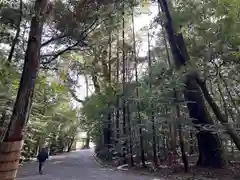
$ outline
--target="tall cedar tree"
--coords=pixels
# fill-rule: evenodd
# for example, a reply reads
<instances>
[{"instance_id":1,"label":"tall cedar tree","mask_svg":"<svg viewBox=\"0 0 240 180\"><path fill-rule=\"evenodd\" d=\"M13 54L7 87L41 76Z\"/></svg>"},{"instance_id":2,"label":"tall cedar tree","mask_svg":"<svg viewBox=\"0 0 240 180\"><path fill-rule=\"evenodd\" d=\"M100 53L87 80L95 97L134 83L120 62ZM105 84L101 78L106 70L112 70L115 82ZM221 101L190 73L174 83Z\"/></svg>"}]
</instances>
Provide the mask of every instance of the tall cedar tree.
<instances>
[{"instance_id":1,"label":"tall cedar tree","mask_svg":"<svg viewBox=\"0 0 240 180\"><path fill-rule=\"evenodd\" d=\"M150 109L151 107L150 113L150 117L152 124L152 143L153 157L153 161L155 166L157 167L158 165L157 153L156 144L156 132L155 121L155 117L153 108L154 108L153 104L150 98ZM151 94L152 97L152 62L151 51L150 47L151 49L150 38L150 34L148 30L148 61L149 77L149 87Z\"/></svg>"},{"instance_id":2,"label":"tall cedar tree","mask_svg":"<svg viewBox=\"0 0 240 180\"><path fill-rule=\"evenodd\" d=\"M214 125L214 123L210 116L204 101L202 94L201 89L198 84L196 78L198 76L197 73L189 73L186 77L186 85L184 93L188 108L189 112L189 116L193 119L193 123L196 125ZM221 168L225 166L226 162L223 156L222 152L222 148L220 140L217 134L207 131L203 131L201 128L197 135L199 150L199 154L198 165L204 166L208 166L217 168ZM158 0L162 11L165 15L166 20L164 26L168 35L168 38L170 45L174 61L177 68L180 68L186 65L189 59L189 57L185 43L183 37L181 33L177 33L174 29L171 15L169 9L168 4L166 0Z\"/></svg>"},{"instance_id":3,"label":"tall cedar tree","mask_svg":"<svg viewBox=\"0 0 240 180\"><path fill-rule=\"evenodd\" d=\"M120 134L120 109L119 111L120 107L120 101L119 94L117 94L116 105L116 144L120 143L119 142ZM119 80L120 82L119 77L120 62L119 55L119 32L118 30L117 37L117 51L116 53L117 57L117 61L116 74L117 72L116 76L118 77L116 77L117 81L117 85L119 85Z\"/></svg>"},{"instance_id":4,"label":"tall cedar tree","mask_svg":"<svg viewBox=\"0 0 240 180\"><path fill-rule=\"evenodd\" d=\"M135 37L134 16L134 12L132 7L132 18L133 34L133 48L134 54L135 76L135 80L137 85L136 90L137 106L137 116L139 128L139 131L140 151L142 166L145 167L146 167L145 158L144 146L144 142L142 128L142 124L140 110L140 104L138 99L139 97L139 90L138 86L139 86L138 74L138 70L137 65L138 65L138 61L136 53L136 41Z\"/></svg>"},{"instance_id":5,"label":"tall cedar tree","mask_svg":"<svg viewBox=\"0 0 240 180\"><path fill-rule=\"evenodd\" d=\"M24 136L24 129L27 123L29 116L31 108L33 95L40 63L40 50L41 42L43 27L48 11L49 4L48 0L35 0L35 11L32 17L29 35L23 70L21 77L20 83L17 96L8 128L5 135L4 142L0 144L0 148L1 152L8 152L4 154L5 158L9 162L1 162L1 167L12 165L11 173L5 171L0 168L0 180L11 179L15 179L16 173L16 169L19 160L21 147L21 143L18 143L19 147L14 147L14 145L23 140ZM14 158L11 151L9 153L10 149L14 149ZM3 156L1 153L0 156ZM9 149L7 148L12 147Z\"/></svg>"},{"instance_id":6,"label":"tall cedar tree","mask_svg":"<svg viewBox=\"0 0 240 180\"><path fill-rule=\"evenodd\" d=\"M125 50L125 16L124 8L123 6L122 19L123 17L122 22L122 120L123 118L122 123L123 123L122 125L123 135L125 136L127 135L126 124L126 101L125 97L126 89L126 62L125 57L126 59ZM124 163L126 163L126 148L127 144L126 140L124 140L123 145L123 153ZM124 4L123 5L124 7Z\"/></svg>"}]
</instances>

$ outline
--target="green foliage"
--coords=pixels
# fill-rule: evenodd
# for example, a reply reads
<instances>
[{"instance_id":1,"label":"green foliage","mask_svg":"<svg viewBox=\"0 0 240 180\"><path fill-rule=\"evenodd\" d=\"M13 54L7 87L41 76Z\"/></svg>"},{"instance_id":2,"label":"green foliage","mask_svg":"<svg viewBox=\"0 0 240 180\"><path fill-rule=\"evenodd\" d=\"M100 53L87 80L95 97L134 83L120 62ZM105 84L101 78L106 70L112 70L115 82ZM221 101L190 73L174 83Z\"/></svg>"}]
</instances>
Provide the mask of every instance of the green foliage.
<instances>
[{"instance_id":1,"label":"green foliage","mask_svg":"<svg viewBox=\"0 0 240 180\"><path fill-rule=\"evenodd\" d=\"M29 120L29 124L27 128L27 137L25 141L25 153L24 151L25 156L29 156L36 155L38 149L46 145L50 147L51 153L55 153L63 151L71 145L75 139L80 127L79 120L77 117L77 110L73 110L70 108L68 92L64 86L58 83L54 80L47 78L47 73L39 76L37 85L36 86L36 90L34 101L32 108L32 112Z\"/></svg>"},{"instance_id":2,"label":"green foliage","mask_svg":"<svg viewBox=\"0 0 240 180\"><path fill-rule=\"evenodd\" d=\"M138 81L135 80L135 56L132 33L131 21L132 7L137 7L141 15L143 9L139 7L140 1L98 1L94 3L87 1L71 0L73 1L55 1L51 15L45 24L43 35L43 44L41 50L41 70L38 77L29 121L26 131L26 137L23 155L29 158L35 156L39 147L46 145L50 147L52 153L60 152L70 147L80 129L88 132L92 140L99 145L103 145L103 135L111 114L111 120L112 143L106 153L111 149L111 155L107 154L112 158L113 150L117 154L124 152L123 148L126 142L132 145L133 153L138 154L139 146L139 128L143 129L144 146L149 157L153 146L152 137L153 132L152 125L152 114L156 128L156 138L158 138L159 151L163 151L160 147L171 149L171 143L177 135L172 132L172 126L176 127L181 123L184 135L188 140L192 125L182 93L177 101L173 92L183 92L186 74L197 69L206 82L211 94L231 123L239 124L240 111L238 107L240 103L239 81L239 52L240 36L239 32L240 26L240 0L183 0L173 1L171 10L173 14L174 25L178 32L182 32L190 55L190 62L186 68L176 71L172 64L172 57L162 29L157 29L153 37L156 42L151 46L150 53L153 66L140 74L140 65L147 66L148 57L136 57L137 61ZM29 28L27 26L31 17L32 2L25 2L23 10L23 20L20 27L21 32L17 40L12 63L7 64L6 59L16 31L19 17L19 7L10 7L8 3L1 7L0 14L0 40L4 45L0 53L0 101L1 127L6 128L11 117L12 108L18 91L20 76L22 69L26 46L26 41ZM78 101L82 101L81 108L72 109L73 103L71 95L79 84L79 77L86 77L87 81L93 84L95 92L85 99ZM123 51L125 55L126 82L122 82L123 62ZM125 105L126 124L123 128L123 105ZM135 42L137 47L143 42L136 36ZM177 115L176 105L180 105L180 119ZM125 19L125 29L122 33L122 19ZM119 129L117 129L117 112L119 112ZM5 132L1 132L0 139L3 140ZM144 32L138 32L139 36L144 36ZM125 15L123 18L123 2ZM151 79L149 75L150 69L152 74ZM122 38L124 32L125 38Z\"/></svg>"}]
</instances>

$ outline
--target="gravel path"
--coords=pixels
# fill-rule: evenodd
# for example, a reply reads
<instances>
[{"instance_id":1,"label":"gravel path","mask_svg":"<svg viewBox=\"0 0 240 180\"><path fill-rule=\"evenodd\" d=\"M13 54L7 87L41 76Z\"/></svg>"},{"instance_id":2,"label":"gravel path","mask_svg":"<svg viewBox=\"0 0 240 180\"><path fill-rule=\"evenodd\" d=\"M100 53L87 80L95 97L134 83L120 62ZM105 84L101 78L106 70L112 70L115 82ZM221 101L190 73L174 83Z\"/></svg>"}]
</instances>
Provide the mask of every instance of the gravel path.
<instances>
[{"instance_id":1,"label":"gravel path","mask_svg":"<svg viewBox=\"0 0 240 180\"><path fill-rule=\"evenodd\" d=\"M102 167L94 161L93 154L93 150L83 150L51 157L46 163L43 170L43 175L39 175L37 171L38 167L36 162L32 162L28 163L21 168L20 169L17 176L17 180L164 180L156 178L140 175L132 174L128 172L116 171L112 169Z\"/></svg>"}]
</instances>

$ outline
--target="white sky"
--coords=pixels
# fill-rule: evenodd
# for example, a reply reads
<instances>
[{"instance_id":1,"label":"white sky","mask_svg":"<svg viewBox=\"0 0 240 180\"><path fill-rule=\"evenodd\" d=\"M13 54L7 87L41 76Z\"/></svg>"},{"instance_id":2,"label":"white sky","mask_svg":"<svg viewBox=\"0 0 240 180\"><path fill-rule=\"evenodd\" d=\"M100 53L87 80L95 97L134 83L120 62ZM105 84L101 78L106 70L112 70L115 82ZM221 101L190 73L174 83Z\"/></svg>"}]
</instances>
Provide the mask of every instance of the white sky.
<instances>
[{"instance_id":1,"label":"white sky","mask_svg":"<svg viewBox=\"0 0 240 180\"><path fill-rule=\"evenodd\" d=\"M134 19L135 29L136 33L137 32L143 28L144 26L148 26L153 18L154 17L156 16L158 11L157 6L153 5L151 5L149 11L150 9L150 13L142 14ZM81 87L75 90L77 94L79 99L83 100L86 96L86 85L84 76L80 76L79 79L79 84ZM146 56L147 54L148 48L147 39L147 35L145 35L141 37L142 42L140 45L140 50L138 56ZM94 90L92 86L89 86L90 91L88 92L89 96ZM74 106L81 106L79 103L74 100L73 101ZM89 85L91 85L91 82L89 82Z\"/></svg>"}]
</instances>

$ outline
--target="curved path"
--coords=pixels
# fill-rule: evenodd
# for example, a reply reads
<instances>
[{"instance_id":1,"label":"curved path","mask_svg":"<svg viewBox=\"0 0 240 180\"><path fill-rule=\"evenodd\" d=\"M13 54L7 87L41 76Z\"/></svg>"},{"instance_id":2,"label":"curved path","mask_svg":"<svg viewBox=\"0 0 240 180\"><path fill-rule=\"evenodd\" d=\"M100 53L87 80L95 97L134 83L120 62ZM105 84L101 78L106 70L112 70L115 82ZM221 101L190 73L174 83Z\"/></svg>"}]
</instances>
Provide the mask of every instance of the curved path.
<instances>
[{"instance_id":1,"label":"curved path","mask_svg":"<svg viewBox=\"0 0 240 180\"><path fill-rule=\"evenodd\" d=\"M95 162L93 156L93 150L83 150L51 157L46 163L44 167L44 172L42 176L37 173L37 162L32 162L28 163L21 168L20 168L17 176L17 180L161 180L157 178L140 175L132 174L128 172L116 171L112 169L102 167Z\"/></svg>"}]
</instances>

